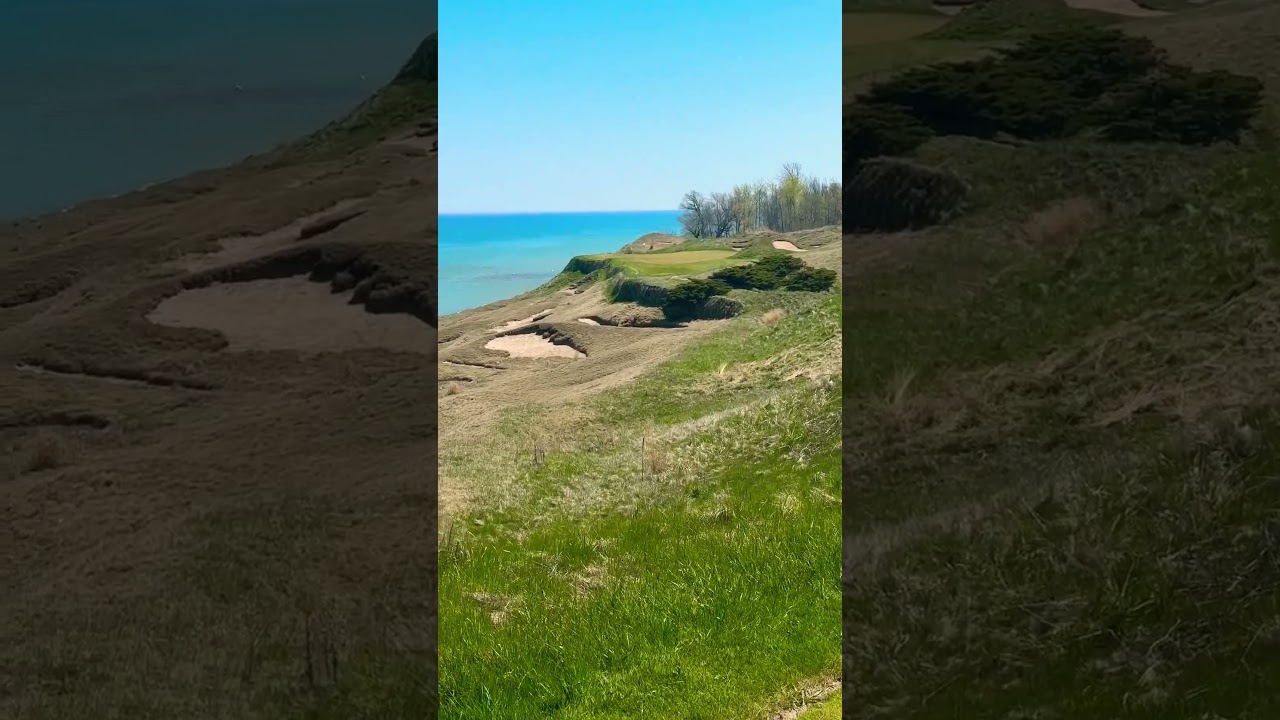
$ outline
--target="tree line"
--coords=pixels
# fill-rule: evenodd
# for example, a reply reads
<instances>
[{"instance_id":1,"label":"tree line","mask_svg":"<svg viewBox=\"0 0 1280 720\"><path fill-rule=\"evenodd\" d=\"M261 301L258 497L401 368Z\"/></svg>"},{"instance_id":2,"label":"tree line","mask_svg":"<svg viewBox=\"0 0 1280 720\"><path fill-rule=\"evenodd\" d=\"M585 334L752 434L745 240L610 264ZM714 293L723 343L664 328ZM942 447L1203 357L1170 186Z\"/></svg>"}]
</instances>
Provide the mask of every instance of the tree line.
<instances>
[{"instance_id":1,"label":"tree line","mask_svg":"<svg viewBox=\"0 0 1280 720\"><path fill-rule=\"evenodd\" d=\"M738 185L729 192L715 192L705 195L693 190L685 195L679 207L683 213L679 220L686 234L696 238L719 238L759 230L786 232L840 224L842 219L842 190L840 182L823 180L802 174L799 164L786 164L776 180Z\"/></svg>"}]
</instances>

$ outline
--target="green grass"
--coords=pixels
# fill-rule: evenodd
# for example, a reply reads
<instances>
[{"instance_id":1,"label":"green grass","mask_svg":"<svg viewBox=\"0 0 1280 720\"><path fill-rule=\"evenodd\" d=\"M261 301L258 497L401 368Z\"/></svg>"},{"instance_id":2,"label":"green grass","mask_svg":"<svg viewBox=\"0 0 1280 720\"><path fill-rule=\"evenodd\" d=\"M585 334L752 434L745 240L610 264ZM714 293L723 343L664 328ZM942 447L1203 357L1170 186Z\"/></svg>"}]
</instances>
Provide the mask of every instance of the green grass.
<instances>
[{"instance_id":1,"label":"green grass","mask_svg":"<svg viewBox=\"0 0 1280 720\"><path fill-rule=\"evenodd\" d=\"M662 468L644 464L619 478L629 485L653 485L647 501L623 508L597 503L587 512L534 500L498 513L480 513L456 520L459 532L446 531L440 558L440 682L441 718L746 718L773 708L781 689L836 672L839 646L839 387L802 380L760 384L756 377L753 406L663 447ZM719 406L720 394L681 391L714 382L722 365L768 358L802 343L829 343L838 330L839 296L777 293L756 298L751 311L785 304L793 309L788 318L770 326L745 316L631 385L596 401L603 423L624 433L678 416L698 419ZM545 500L587 491L591 477L617 469L620 450L603 447L554 453L524 478ZM530 421L528 413L516 412L500 432L512 431ZM660 398L665 387L670 396L648 408L635 405L639 398Z\"/></svg>"},{"instance_id":2,"label":"green grass","mask_svg":"<svg viewBox=\"0 0 1280 720\"><path fill-rule=\"evenodd\" d=\"M842 711L841 693L837 692L835 695L820 703L813 706L805 712L802 716L805 720L840 720Z\"/></svg>"},{"instance_id":3,"label":"green grass","mask_svg":"<svg viewBox=\"0 0 1280 720\"><path fill-rule=\"evenodd\" d=\"M920 36L942 29L949 18L938 14L876 13L848 13L844 14L843 53L843 75L846 93L855 92L865 84L908 67L951 59L967 58L985 52L985 45L965 39L935 39Z\"/></svg>"},{"instance_id":4,"label":"green grass","mask_svg":"<svg viewBox=\"0 0 1280 720\"><path fill-rule=\"evenodd\" d=\"M939 15L900 13L860 13L846 13L843 17L842 42L845 48L902 40L918 36L942 26L947 20L946 16Z\"/></svg>"},{"instance_id":5,"label":"green grass","mask_svg":"<svg viewBox=\"0 0 1280 720\"><path fill-rule=\"evenodd\" d=\"M932 40L996 40L1016 38L1040 32L1059 30L1069 27L1111 25L1124 21L1124 17L1102 12L1075 9L1067 6L1062 0L986 0L956 16L944 25L923 37Z\"/></svg>"},{"instance_id":6,"label":"green grass","mask_svg":"<svg viewBox=\"0 0 1280 720\"><path fill-rule=\"evenodd\" d=\"M346 156L369 147L392 132L404 131L419 123L434 122L437 96L436 83L417 80L405 80L389 84L346 117L301 140L278 149L269 156L273 164L278 165Z\"/></svg>"},{"instance_id":7,"label":"green grass","mask_svg":"<svg viewBox=\"0 0 1280 720\"><path fill-rule=\"evenodd\" d=\"M612 253L588 256L588 260L608 260L629 275L650 277L695 275L728 266L742 263L734 258L735 254L732 250L718 249L704 249L636 254L632 253Z\"/></svg>"},{"instance_id":8,"label":"green grass","mask_svg":"<svg viewBox=\"0 0 1280 720\"><path fill-rule=\"evenodd\" d=\"M1242 149L1141 146L1108 148L1077 141L1016 148L946 138L921 149L923 160L959 171L976 189L971 214L886 251L900 256L873 269L848 264L843 330L853 339L844 360L846 463L845 679L855 717L915 718L1000 717L1269 718L1280 708L1272 689L1280 668L1280 564L1274 554L1280 491L1280 363L1273 323L1280 322L1280 157L1265 125L1256 141ZM1038 209L1070 197L1088 197L1106 208L1104 221L1040 245L1025 242L1029 219ZM1037 25L1024 17L987 36Z\"/></svg>"},{"instance_id":9,"label":"green grass","mask_svg":"<svg viewBox=\"0 0 1280 720\"><path fill-rule=\"evenodd\" d=\"M440 610L441 716L452 718L704 718L744 716L763 707L777 688L835 668L839 642L838 455L833 427L824 453L803 458L803 467L784 449L769 457L743 457L744 462L709 476L676 504L624 517L567 520L543 525L518 539L491 538L441 558ZM490 613L504 609L510 615L495 626ZM793 423L809 422L797 413Z\"/></svg>"},{"instance_id":10,"label":"green grass","mask_svg":"<svg viewBox=\"0 0 1280 720\"><path fill-rule=\"evenodd\" d=\"M814 358L823 356L832 342L840 336L840 295L833 293L739 292L732 295L744 301L747 311L727 328L714 336L687 349L671 361L604 400L605 414L623 424L644 421L662 424L673 424L739 404L782 384L789 365L781 365L775 370L762 369L749 384L725 384L713 382L716 377L788 352L802 356L807 352ZM760 325L759 313L781 307L788 314L773 326Z\"/></svg>"}]
</instances>

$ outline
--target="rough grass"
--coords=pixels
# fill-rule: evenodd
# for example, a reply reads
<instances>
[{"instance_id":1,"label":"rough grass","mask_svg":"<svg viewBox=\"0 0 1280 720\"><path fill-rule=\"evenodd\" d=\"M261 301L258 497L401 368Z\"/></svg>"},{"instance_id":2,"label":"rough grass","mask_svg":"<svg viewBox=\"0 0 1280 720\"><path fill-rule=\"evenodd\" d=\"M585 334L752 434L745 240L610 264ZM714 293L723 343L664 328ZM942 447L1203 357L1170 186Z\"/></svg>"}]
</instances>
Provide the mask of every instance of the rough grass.
<instances>
[{"instance_id":1,"label":"rough grass","mask_svg":"<svg viewBox=\"0 0 1280 720\"><path fill-rule=\"evenodd\" d=\"M934 39L927 34L943 29L948 18L935 13L927 14L880 13L852 12L847 8L843 17L844 29L842 58L844 93L846 100L875 81L908 67L944 60L973 57L986 52L986 45L965 39Z\"/></svg>"},{"instance_id":2,"label":"rough grass","mask_svg":"<svg viewBox=\"0 0 1280 720\"><path fill-rule=\"evenodd\" d=\"M859 12L844 14L842 41L846 48L894 41L915 37L937 28L944 24L948 19L943 15L918 13L883 13Z\"/></svg>"},{"instance_id":3,"label":"rough grass","mask_svg":"<svg viewBox=\"0 0 1280 720\"><path fill-rule=\"evenodd\" d=\"M838 692L830 698L809 708L800 716L806 720L839 720L842 716L842 694Z\"/></svg>"},{"instance_id":4,"label":"rough grass","mask_svg":"<svg viewBox=\"0 0 1280 720\"><path fill-rule=\"evenodd\" d=\"M943 140L920 149L920 159L954 169L974 185L978 211L946 227L908 236L867 238L867 249L846 254L844 331L861 340L847 348L844 360L845 694L854 717L933 718L974 717L1274 717L1278 707L1272 688L1280 666L1280 564L1274 556L1280 461L1280 386L1275 383L1280 321L1280 158L1268 125L1241 150L1146 146L1111 150L1082 141L1022 147ZM1258 40L1275 15L1258 13L1229 33L1225 14L1212 35L1202 26L1160 26L1176 55L1227 58L1220 49ZM1259 68L1274 65L1274 50L1238 58Z\"/></svg>"},{"instance_id":5,"label":"rough grass","mask_svg":"<svg viewBox=\"0 0 1280 720\"><path fill-rule=\"evenodd\" d=\"M1042 32L1059 30L1070 27L1111 25L1124 21L1123 17L1102 12L1075 9L1067 6L1062 0L984 0L952 18L943 26L927 34L925 38L935 40L1005 40Z\"/></svg>"},{"instance_id":6,"label":"rough grass","mask_svg":"<svg viewBox=\"0 0 1280 720\"><path fill-rule=\"evenodd\" d=\"M0 525L6 529L0 559L0 716L8 718L332 718L426 717L435 704L434 596L436 491L422 482L423 467L434 463L435 416L405 398L424 398L436 380L429 358L367 350L300 358L290 353L231 353L218 333L154 326L143 318L155 305L193 279L169 262L216 246L219 238L268 233L349 199L370 203L366 214L332 232L353 242L312 239L330 248L351 243L377 254L379 267L413 275L434 305L434 159L362 148L331 163L267 166L259 158L7 226L0 235L0 335ZM241 266L235 273L281 270L274 262ZM43 448L35 438L42 432L60 440Z\"/></svg>"},{"instance_id":7,"label":"rough grass","mask_svg":"<svg viewBox=\"0 0 1280 720\"><path fill-rule=\"evenodd\" d=\"M441 553L441 716L506 718L759 717L776 707L778 690L835 671L838 591L838 388L831 382L838 365L839 297L806 295L807 310L792 300L787 316L770 325L745 316L643 377L558 421L548 409L512 408L497 430L508 446L539 425L559 435L529 453L529 463L513 468L506 502L460 517L443 530ZM756 313L787 303L780 293L751 303ZM790 352L808 338L811 354Z\"/></svg>"}]
</instances>

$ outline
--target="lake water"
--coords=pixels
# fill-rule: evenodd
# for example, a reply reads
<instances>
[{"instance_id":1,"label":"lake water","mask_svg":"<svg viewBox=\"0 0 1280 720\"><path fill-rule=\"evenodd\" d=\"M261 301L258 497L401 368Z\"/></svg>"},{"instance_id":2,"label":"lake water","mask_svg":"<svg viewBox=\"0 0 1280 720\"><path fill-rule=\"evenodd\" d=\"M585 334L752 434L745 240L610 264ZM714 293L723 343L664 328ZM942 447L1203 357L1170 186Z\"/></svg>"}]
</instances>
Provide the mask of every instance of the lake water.
<instances>
[{"instance_id":1,"label":"lake water","mask_svg":"<svg viewBox=\"0 0 1280 720\"><path fill-rule=\"evenodd\" d=\"M439 313L445 315L512 297L537 287L557 275L574 255L614 252L642 235L652 232L679 232L678 211L582 213L503 215L441 215L439 219Z\"/></svg>"},{"instance_id":2,"label":"lake water","mask_svg":"<svg viewBox=\"0 0 1280 720\"><path fill-rule=\"evenodd\" d=\"M435 0L109 0L0 0L0 219L56 210L90 198L110 196L201 169L228 164L304 135L347 113L390 79L438 22Z\"/></svg>"}]
</instances>

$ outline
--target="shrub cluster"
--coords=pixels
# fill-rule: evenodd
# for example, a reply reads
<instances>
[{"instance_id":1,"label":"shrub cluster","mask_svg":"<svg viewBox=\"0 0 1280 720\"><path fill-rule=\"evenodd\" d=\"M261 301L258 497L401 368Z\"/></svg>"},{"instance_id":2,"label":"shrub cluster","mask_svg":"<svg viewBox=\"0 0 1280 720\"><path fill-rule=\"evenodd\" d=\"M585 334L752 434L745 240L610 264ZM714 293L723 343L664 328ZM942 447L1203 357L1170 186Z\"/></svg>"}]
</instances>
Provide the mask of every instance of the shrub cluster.
<instances>
[{"instance_id":1,"label":"shrub cluster","mask_svg":"<svg viewBox=\"0 0 1280 720\"><path fill-rule=\"evenodd\" d=\"M710 278L689 280L668 290L661 309L669 320L679 321L693 318L698 307L713 297L726 294L732 289L774 290L778 289L806 292L822 292L834 287L837 276L832 270L810 267L794 256L783 253L768 253L752 264L727 267L715 272Z\"/></svg>"},{"instance_id":2,"label":"shrub cluster","mask_svg":"<svg viewBox=\"0 0 1280 720\"><path fill-rule=\"evenodd\" d=\"M893 232L924 227L943 222L959 211L968 194L968 188L958 176L949 171L927 167L908 160L882 157L868 160L860 164L846 187L845 210L845 228L857 231Z\"/></svg>"},{"instance_id":3,"label":"shrub cluster","mask_svg":"<svg viewBox=\"0 0 1280 720\"><path fill-rule=\"evenodd\" d=\"M876 156L907 153L933 135L963 135L987 139L1005 135L1031 140L1062 138L1093 130L1113 141L1167 141L1196 144L1238 140L1261 106L1263 87L1259 80L1222 71L1202 72L1168 63L1165 54L1148 40L1109 29L1079 28L1035 35L1015 47L980 60L937 65L911 70L874 85L859 97L846 114L844 132L845 163L851 165Z\"/></svg>"},{"instance_id":4,"label":"shrub cluster","mask_svg":"<svg viewBox=\"0 0 1280 720\"><path fill-rule=\"evenodd\" d=\"M668 319L676 321L689 319L693 317L699 305L714 296L727 294L731 287L719 279L691 279L668 290L662 306L663 313Z\"/></svg>"},{"instance_id":5,"label":"shrub cluster","mask_svg":"<svg viewBox=\"0 0 1280 720\"><path fill-rule=\"evenodd\" d=\"M836 275L833 271L808 267L796 256L780 253L769 253L752 264L725 268L714 273L711 277L735 288L762 290L786 289L816 292L825 291L834 285Z\"/></svg>"}]
</instances>

